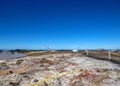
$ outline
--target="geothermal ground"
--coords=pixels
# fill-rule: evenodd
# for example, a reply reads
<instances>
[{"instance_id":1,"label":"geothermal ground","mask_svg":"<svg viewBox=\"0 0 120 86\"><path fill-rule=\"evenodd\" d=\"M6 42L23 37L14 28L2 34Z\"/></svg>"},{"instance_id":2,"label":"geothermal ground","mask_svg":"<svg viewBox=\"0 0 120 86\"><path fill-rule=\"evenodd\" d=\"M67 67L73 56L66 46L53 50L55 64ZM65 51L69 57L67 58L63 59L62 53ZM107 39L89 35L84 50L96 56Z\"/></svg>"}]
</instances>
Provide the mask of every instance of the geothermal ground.
<instances>
[{"instance_id":1,"label":"geothermal ground","mask_svg":"<svg viewBox=\"0 0 120 86\"><path fill-rule=\"evenodd\" d=\"M99 60L84 56L78 53L58 53L54 54L49 54L33 56L27 56L23 58L14 59L6 60L1 60L0 63L0 86L120 86L120 65L113 63L109 61L101 60Z\"/></svg>"}]
</instances>

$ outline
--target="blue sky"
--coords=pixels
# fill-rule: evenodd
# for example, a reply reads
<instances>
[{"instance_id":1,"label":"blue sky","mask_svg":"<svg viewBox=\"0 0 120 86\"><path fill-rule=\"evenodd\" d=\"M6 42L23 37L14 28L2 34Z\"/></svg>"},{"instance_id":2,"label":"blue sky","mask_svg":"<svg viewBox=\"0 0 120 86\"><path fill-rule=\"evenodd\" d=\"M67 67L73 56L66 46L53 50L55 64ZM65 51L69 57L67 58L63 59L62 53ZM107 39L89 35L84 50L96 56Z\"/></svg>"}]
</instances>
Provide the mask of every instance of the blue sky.
<instances>
[{"instance_id":1,"label":"blue sky","mask_svg":"<svg viewBox=\"0 0 120 86\"><path fill-rule=\"evenodd\" d=\"M0 0L0 49L19 49L17 48L24 49L44 49L46 45L54 49L71 49L78 48L82 49L87 48L120 48L120 1L118 0Z\"/></svg>"}]
</instances>

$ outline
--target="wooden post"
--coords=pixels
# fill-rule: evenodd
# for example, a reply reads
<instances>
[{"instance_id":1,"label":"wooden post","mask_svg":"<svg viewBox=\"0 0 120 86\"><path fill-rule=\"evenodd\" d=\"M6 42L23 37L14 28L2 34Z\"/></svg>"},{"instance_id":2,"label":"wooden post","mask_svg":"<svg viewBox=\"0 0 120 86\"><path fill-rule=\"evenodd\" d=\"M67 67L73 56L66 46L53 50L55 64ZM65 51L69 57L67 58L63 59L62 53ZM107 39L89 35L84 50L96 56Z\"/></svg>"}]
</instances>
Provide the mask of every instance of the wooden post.
<instances>
[{"instance_id":1,"label":"wooden post","mask_svg":"<svg viewBox=\"0 0 120 86\"><path fill-rule=\"evenodd\" d=\"M88 49L87 51L87 55L89 55Z\"/></svg>"},{"instance_id":2,"label":"wooden post","mask_svg":"<svg viewBox=\"0 0 120 86\"><path fill-rule=\"evenodd\" d=\"M89 53L87 49L86 48L85 52L88 57Z\"/></svg>"},{"instance_id":3,"label":"wooden post","mask_svg":"<svg viewBox=\"0 0 120 86\"><path fill-rule=\"evenodd\" d=\"M108 51L108 57L110 61L111 59L111 53L112 52Z\"/></svg>"}]
</instances>

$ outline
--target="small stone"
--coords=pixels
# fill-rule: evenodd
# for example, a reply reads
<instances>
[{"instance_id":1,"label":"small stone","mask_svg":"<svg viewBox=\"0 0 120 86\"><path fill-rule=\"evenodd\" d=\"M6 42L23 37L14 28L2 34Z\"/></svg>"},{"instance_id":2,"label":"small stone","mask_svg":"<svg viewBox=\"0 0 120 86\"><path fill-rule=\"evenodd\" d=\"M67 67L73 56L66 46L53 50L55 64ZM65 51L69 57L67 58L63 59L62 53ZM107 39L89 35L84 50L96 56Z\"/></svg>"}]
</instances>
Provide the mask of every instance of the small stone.
<instances>
[{"instance_id":1,"label":"small stone","mask_svg":"<svg viewBox=\"0 0 120 86\"><path fill-rule=\"evenodd\" d=\"M9 71L10 74L13 74L13 71Z\"/></svg>"},{"instance_id":2,"label":"small stone","mask_svg":"<svg viewBox=\"0 0 120 86\"><path fill-rule=\"evenodd\" d=\"M19 84L19 82L10 82L9 84L13 86L18 86Z\"/></svg>"},{"instance_id":3,"label":"small stone","mask_svg":"<svg viewBox=\"0 0 120 86\"><path fill-rule=\"evenodd\" d=\"M38 82L38 80L36 79L34 79L33 82Z\"/></svg>"}]
</instances>

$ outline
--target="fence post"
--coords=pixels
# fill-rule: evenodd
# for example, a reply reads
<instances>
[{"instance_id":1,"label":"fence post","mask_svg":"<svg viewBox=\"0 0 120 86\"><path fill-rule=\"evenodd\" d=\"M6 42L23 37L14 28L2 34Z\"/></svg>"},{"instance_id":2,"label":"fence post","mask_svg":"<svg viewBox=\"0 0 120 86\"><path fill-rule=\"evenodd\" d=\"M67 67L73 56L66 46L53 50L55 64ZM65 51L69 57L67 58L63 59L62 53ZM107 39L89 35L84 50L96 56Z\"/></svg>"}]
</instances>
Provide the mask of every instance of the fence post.
<instances>
[{"instance_id":1,"label":"fence post","mask_svg":"<svg viewBox=\"0 0 120 86\"><path fill-rule=\"evenodd\" d=\"M108 57L110 61L111 59L111 53L112 52L108 51Z\"/></svg>"},{"instance_id":2,"label":"fence post","mask_svg":"<svg viewBox=\"0 0 120 86\"><path fill-rule=\"evenodd\" d=\"M89 55L88 49L87 51L87 55Z\"/></svg>"},{"instance_id":3,"label":"fence post","mask_svg":"<svg viewBox=\"0 0 120 86\"><path fill-rule=\"evenodd\" d=\"M86 48L85 52L88 57L89 53L87 49Z\"/></svg>"}]
</instances>

